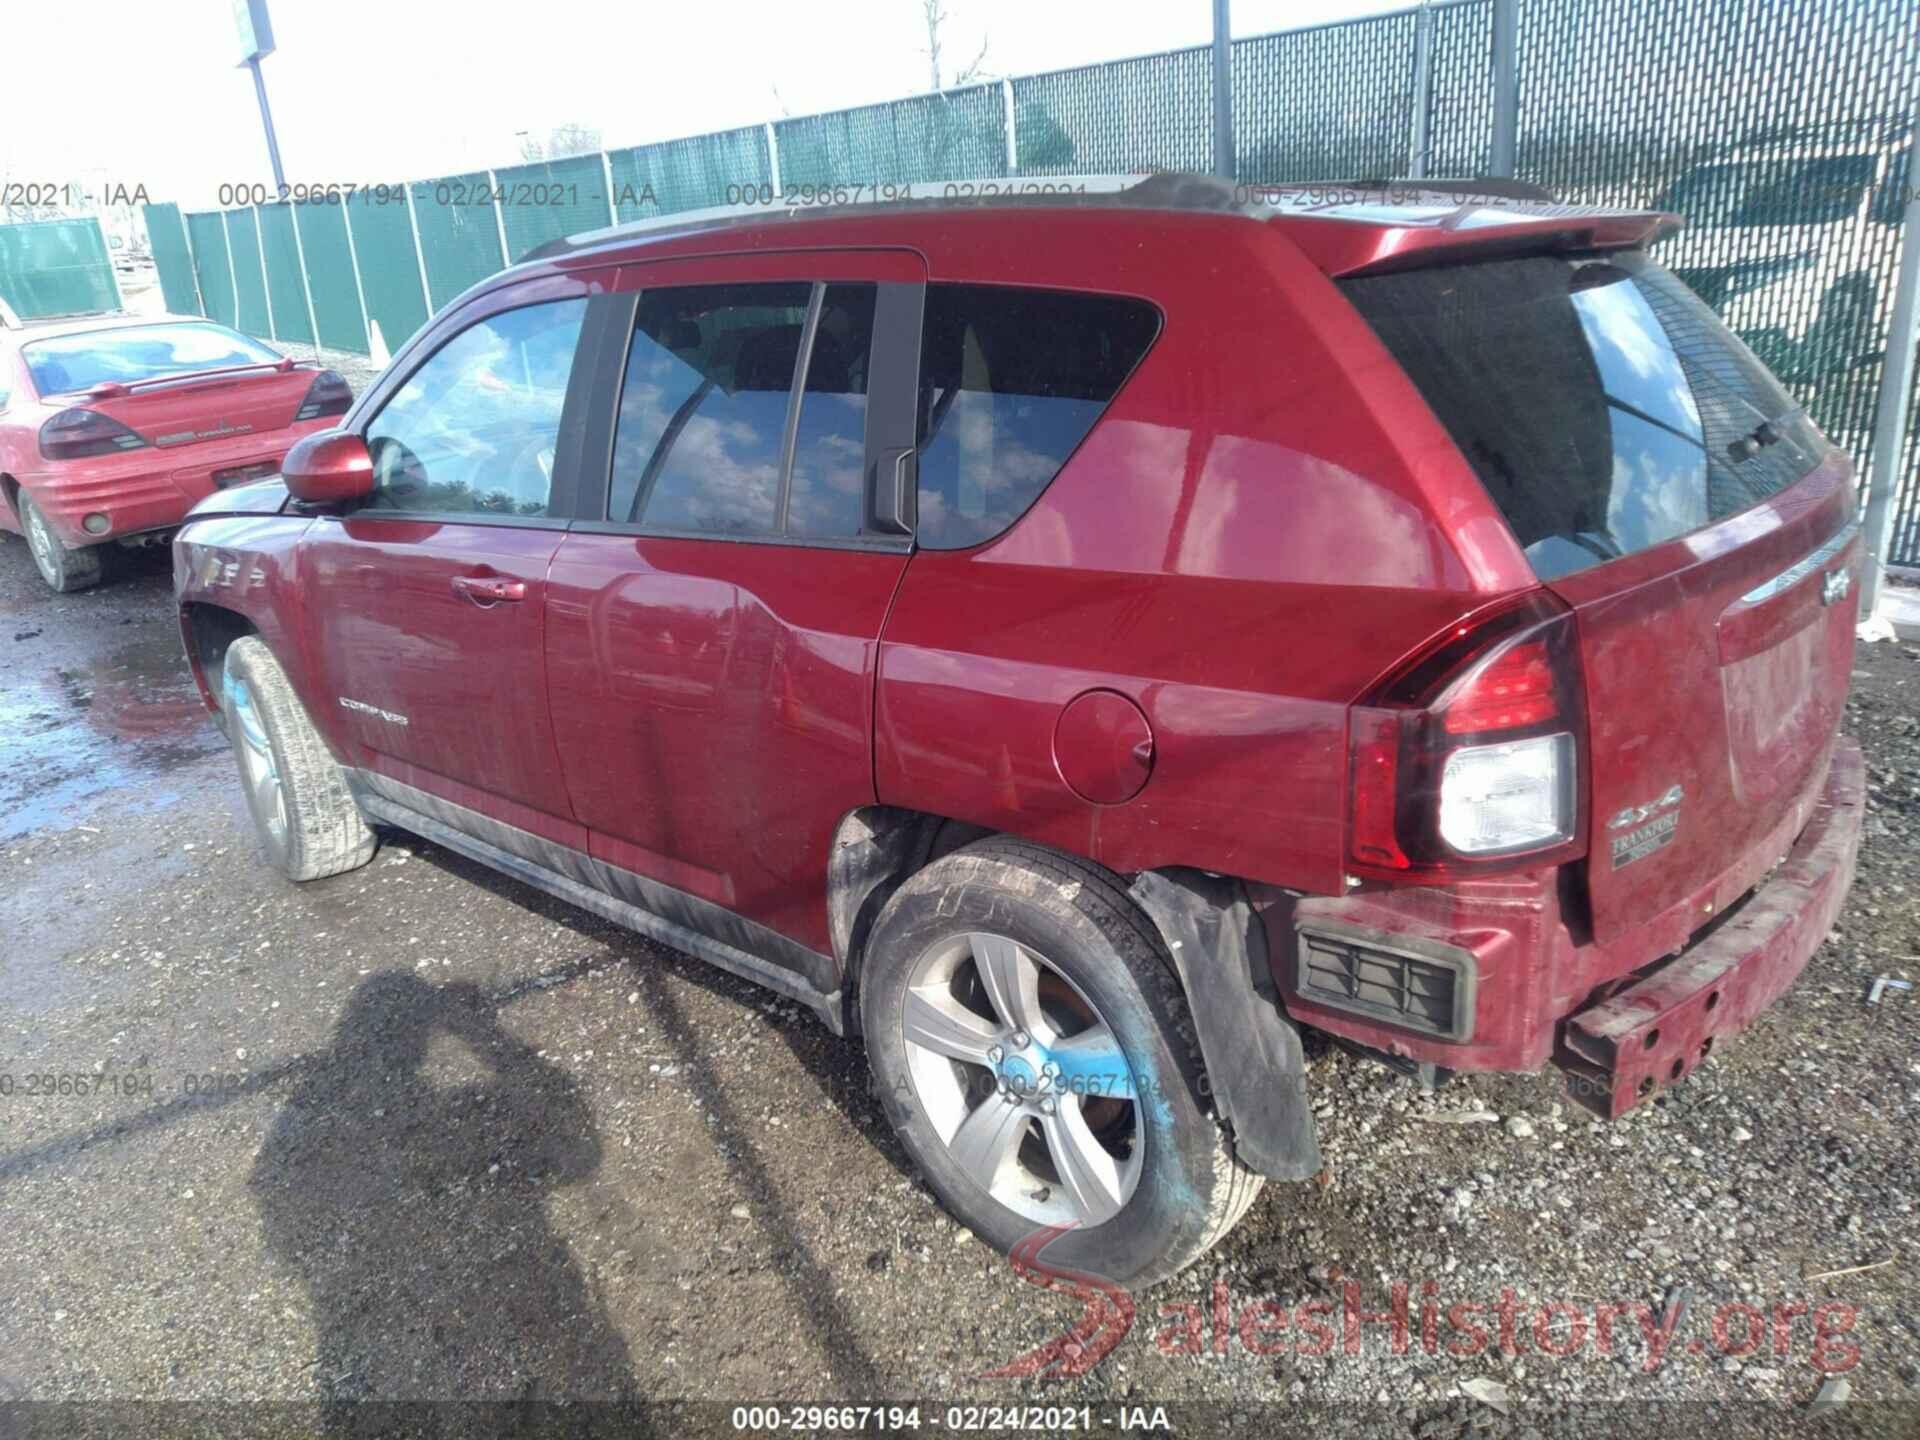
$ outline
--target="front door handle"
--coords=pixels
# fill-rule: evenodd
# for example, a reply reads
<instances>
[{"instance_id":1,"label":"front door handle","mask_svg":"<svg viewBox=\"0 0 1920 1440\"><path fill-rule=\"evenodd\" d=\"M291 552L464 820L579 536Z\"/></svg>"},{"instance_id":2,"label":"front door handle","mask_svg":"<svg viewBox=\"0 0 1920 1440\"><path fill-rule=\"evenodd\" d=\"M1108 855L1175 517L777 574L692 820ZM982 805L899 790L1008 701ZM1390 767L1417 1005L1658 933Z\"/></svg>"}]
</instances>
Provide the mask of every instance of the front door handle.
<instances>
[{"instance_id":1,"label":"front door handle","mask_svg":"<svg viewBox=\"0 0 1920 1440\"><path fill-rule=\"evenodd\" d=\"M454 576L450 582L454 592L485 608L499 602L519 602L525 599L526 586L524 581L493 576Z\"/></svg>"}]
</instances>

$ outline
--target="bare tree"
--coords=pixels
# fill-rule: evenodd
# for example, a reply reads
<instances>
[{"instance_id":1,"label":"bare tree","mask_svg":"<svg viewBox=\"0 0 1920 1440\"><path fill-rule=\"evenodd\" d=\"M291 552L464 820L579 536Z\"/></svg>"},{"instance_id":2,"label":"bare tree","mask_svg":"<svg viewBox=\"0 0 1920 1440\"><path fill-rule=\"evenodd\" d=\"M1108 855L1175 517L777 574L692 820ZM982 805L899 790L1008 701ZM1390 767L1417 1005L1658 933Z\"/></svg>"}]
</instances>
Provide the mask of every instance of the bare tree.
<instances>
[{"instance_id":1,"label":"bare tree","mask_svg":"<svg viewBox=\"0 0 1920 1440\"><path fill-rule=\"evenodd\" d=\"M963 88L989 78L986 63L989 42L985 37L973 60L956 72L950 82L943 82L941 28L948 20L942 0L921 0L928 37L927 53L930 69L930 89L937 93L950 88Z\"/></svg>"},{"instance_id":2,"label":"bare tree","mask_svg":"<svg viewBox=\"0 0 1920 1440\"><path fill-rule=\"evenodd\" d=\"M521 158L528 163L598 152L601 148L602 132L597 128L578 122L565 122L553 127L543 137L535 131L519 132L521 140Z\"/></svg>"}]
</instances>

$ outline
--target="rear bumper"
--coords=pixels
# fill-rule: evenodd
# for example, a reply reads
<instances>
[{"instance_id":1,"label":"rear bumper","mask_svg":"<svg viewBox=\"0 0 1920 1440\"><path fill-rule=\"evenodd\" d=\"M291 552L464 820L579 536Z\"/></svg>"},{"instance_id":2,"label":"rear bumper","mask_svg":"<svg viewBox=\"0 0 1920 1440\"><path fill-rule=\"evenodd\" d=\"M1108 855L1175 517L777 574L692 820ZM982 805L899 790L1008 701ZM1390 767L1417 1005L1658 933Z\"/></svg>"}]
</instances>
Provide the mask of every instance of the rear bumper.
<instances>
[{"instance_id":1,"label":"rear bumper","mask_svg":"<svg viewBox=\"0 0 1920 1440\"><path fill-rule=\"evenodd\" d=\"M1864 763L1858 745L1842 740L1832 759L1827 785L1808 824L1780 868L1719 926L1656 972L1568 1019L1558 1060L1566 1068L1571 1097L1611 1119L1691 1072L1721 1037L1743 1029L1792 985L1832 926L1854 878L1864 812Z\"/></svg>"},{"instance_id":2,"label":"rear bumper","mask_svg":"<svg viewBox=\"0 0 1920 1440\"><path fill-rule=\"evenodd\" d=\"M278 466L294 443L306 435L336 425L338 417L326 417L266 433L169 449L154 447L66 463L18 477L58 535L70 546L92 545L119 537L176 527L196 502L223 486L214 476L263 464ZM102 530L89 532L82 523L89 514L106 515L108 525Z\"/></svg>"},{"instance_id":3,"label":"rear bumper","mask_svg":"<svg viewBox=\"0 0 1920 1440\"><path fill-rule=\"evenodd\" d=\"M1568 1067L1577 1098L1612 1116L1688 1072L1717 1038L1742 1028L1791 984L1829 929L1852 881L1862 821L1864 770L1858 745L1836 737L1828 762L1767 836L1712 883L1629 932L1600 944L1562 910L1568 876L1554 869L1435 887L1391 888L1339 897L1292 900L1275 891L1254 896L1268 930L1276 982L1293 1019L1395 1056L1449 1069L1531 1071L1556 1061ZM1331 998L1343 982L1353 994Z\"/></svg>"}]
</instances>

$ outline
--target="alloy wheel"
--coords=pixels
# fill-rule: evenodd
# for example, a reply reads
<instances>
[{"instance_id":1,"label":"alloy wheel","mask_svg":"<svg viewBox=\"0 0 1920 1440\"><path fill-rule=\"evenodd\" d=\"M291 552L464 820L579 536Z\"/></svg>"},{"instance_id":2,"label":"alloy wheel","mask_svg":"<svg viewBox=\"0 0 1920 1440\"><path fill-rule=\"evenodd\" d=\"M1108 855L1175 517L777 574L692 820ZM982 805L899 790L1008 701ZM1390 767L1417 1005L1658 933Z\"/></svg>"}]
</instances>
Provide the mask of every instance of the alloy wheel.
<instances>
[{"instance_id":1,"label":"alloy wheel","mask_svg":"<svg viewBox=\"0 0 1920 1440\"><path fill-rule=\"evenodd\" d=\"M1115 1033L1086 995L1045 957L1003 936L973 931L934 946L917 962L909 980L902 1026L914 1096L959 1168L998 1202L1040 1224L1096 1226L1116 1216L1132 1196L1141 1172L1145 1138L1140 1122L1138 1088Z\"/></svg>"},{"instance_id":2,"label":"alloy wheel","mask_svg":"<svg viewBox=\"0 0 1920 1440\"><path fill-rule=\"evenodd\" d=\"M58 584L58 569L54 547L56 542L37 506L30 503L23 506L26 537L33 560L48 584Z\"/></svg>"},{"instance_id":3,"label":"alloy wheel","mask_svg":"<svg viewBox=\"0 0 1920 1440\"><path fill-rule=\"evenodd\" d=\"M269 834L277 842L285 838L287 827L287 810L284 788L255 698L249 685L230 676L228 682L230 715L240 734L242 779Z\"/></svg>"}]
</instances>

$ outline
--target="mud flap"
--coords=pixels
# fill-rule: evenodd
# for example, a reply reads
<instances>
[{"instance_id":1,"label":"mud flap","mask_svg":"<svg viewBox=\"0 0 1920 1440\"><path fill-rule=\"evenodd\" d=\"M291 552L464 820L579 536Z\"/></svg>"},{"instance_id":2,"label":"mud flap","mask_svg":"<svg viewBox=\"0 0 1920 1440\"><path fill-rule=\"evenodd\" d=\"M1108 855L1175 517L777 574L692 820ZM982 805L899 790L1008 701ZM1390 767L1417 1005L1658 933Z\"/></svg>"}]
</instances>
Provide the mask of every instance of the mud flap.
<instances>
[{"instance_id":1,"label":"mud flap","mask_svg":"<svg viewBox=\"0 0 1920 1440\"><path fill-rule=\"evenodd\" d=\"M1271 974L1264 930L1239 883L1190 869L1141 872L1128 892L1159 928L1173 958L1193 1014L1217 1112L1231 1128L1235 1150L1242 1163L1273 1180L1307 1180L1322 1168L1307 1094L1304 1055L1298 1029L1282 1009Z\"/></svg>"}]
</instances>

